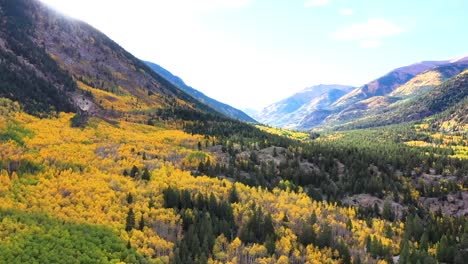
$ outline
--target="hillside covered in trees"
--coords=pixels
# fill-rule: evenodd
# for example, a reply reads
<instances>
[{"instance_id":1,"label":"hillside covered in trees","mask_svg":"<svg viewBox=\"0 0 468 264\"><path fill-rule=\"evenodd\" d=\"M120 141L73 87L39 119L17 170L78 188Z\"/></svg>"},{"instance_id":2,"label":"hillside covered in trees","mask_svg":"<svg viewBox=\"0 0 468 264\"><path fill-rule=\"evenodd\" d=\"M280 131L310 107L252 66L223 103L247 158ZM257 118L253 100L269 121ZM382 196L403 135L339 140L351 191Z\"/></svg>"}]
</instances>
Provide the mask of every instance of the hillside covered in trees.
<instances>
[{"instance_id":1,"label":"hillside covered in trees","mask_svg":"<svg viewBox=\"0 0 468 264\"><path fill-rule=\"evenodd\" d=\"M435 262L463 263L468 233L466 226L466 211L447 209L442 201L436 209L427 204L428 199L466 199L466 178L467 172L466 133L444 133L423 123L386 129L316 135L305 138L300 134L281 135L270 128L256 127L232 120L210 116L191 116L186 112L173 110L172 117L162 111L151 115L144 124L122 120L110 123L99 118L91 118L85 127L72 127L73 114L61 113L55 118L42 119L23 113L17 103L2 98L0 135L1 143L1 216L2 238L0 258L6 262L27 262L37 259L50 263L70 255L79 255L83 263L100 258L100 262L181 263L393 263L393 256L400 256L400 263ZM374 203L347 203L364 194L369 195ZM421 180L442 177L439 181ZM427 151L436 154L428 156L423 154Z\"/></svg>"},{"instance_id":2,"label":"hillside covered in trees","mask_svg":"<svg viewBox=\"0 0 468 264\"><path fill-rule=\"evenodd\" d=\"M95 29L81 22L67 19L32 0L0 0L0 24L0 77L0 263L349 263L464 263L468 255L468 141L466 113L465 74L433 89L437 96L430 98L421 94L421 103L431 102L427 119L414 118L403 124L362 130L299 132L245 123L225 116L180 90ZM400 111L419 110L425 106L416 104Z\"/></svg>"}]
</instances>

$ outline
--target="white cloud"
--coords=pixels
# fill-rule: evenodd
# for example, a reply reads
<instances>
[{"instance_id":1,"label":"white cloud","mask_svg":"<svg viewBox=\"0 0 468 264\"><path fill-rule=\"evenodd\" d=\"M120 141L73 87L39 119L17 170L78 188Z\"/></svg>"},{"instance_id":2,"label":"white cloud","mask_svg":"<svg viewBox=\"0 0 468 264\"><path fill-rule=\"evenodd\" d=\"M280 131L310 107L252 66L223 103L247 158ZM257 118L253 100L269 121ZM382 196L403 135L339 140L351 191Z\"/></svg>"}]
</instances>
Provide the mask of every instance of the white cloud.
<instances>
[{"instance_id":1,"label":"white cloud","mask_svg":"<svg viewBox=\"0 0 468 264\"><path fill-rule=\"evenodd\" d=\"M340 14L345 15L352 15L354 13L352 9L341 9L340 12Z\"/></svg>"},{"instance_id":2,"label":"white cloud","mask_svg":"<svg viewBox=\"0 0 468 264\"><path fill-rule=\"evenodd\" d=\"M304 7L308 8L309 7L323 6L328 4L329 2L329 0L309 0L305 2L304 3Z\"/></svg>"},{"instance_id":3,"label":"white cloud","mask_svg":"<svg viewBox=\"0 0 468 264\"><path fill-rule=\"evenodd\" d=\"M379 46L382 44L381 39L402 33L404 30L391 22L383 19L370 19L365 23L357 23L341 29L332 34L333 39L351 41L355 40L359 41L361 47L366 48L374 48Z\"/></svg>"}]
</instances>

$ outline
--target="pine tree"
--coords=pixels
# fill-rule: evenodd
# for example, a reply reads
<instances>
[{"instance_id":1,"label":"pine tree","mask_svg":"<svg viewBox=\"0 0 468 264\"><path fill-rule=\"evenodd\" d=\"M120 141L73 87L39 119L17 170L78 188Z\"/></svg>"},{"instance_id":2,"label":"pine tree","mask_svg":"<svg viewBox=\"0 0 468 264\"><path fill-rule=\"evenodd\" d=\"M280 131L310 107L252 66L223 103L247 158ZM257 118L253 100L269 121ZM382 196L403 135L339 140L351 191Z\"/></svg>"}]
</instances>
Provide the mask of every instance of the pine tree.
<instances>
[{"instance_id":1,"label":"pine tree","mask_svg":"<svg viewBox=\"0 0 468 264\"><path fill-rule=\"evenodd\" d=\"M130 208L128 212L128 213L126 221L126 225L125 230L128 232L132 230L134 228L135 224L135 215L132 208Z\"/></svg>"},{"instance_id":2,"label":"pine tree","mask_svg":"<svg viewBox=\"0 0 468 264\"><path fill-rule=\"evenodd\" d=\"M271 235L269 236L275 237L275 232L272 218L271 214L268 213L265 217L263 222L264 234L263 236L262 234L261 240L263 241L267 238L265 237Z\"/></svg>"},{"instance_id":3,"label":"pine tree","mask_svg":"<svg viewBox=\"0 0 468 264\"><path fill-rule=\"evenodd\" d=\"M274 254L276 249L275 240L272 235L267 235L265 243L265 246L269 255L270 255Z\"/></svg>"},{"instance_id":4,"label":"pine tree","mask_svg":"<svg viewBox=\"0 0 468 264\"><path fill-rule=\"evenodd\" d=\"M427 251L428 249L428 233L426 232L424 232L421 238L421 240L419 248L422 251Z\"/></svg>"},{"instance_id":5,"label":"pine tree","mask_svg":"<svg viewBox=\"0 0 468 264\"><path fill-rule=\"evenodd\" d=\"M318 236L317 239L317 245L321 248L325 247L329 247L331 246L332 238L332 231L331 227L327 224L324 224L321 231Z\"/></svg>"},{"instance_id":6,"label":"pine tree","mask_svg":"<svg viewBox=\"0 0 468 264\"><path fill-rule=\"evenodd\" d=\"M304 224L302 228L302 230L299 236L299 241L305 246L306 246L315 242L315 232L312 225L308 224Z\"/></svg>"},{"instance_id":7,"label":"pine tree","mask_svg":"<svg viewBox=\"0 0 468 264\"><path fill-rule=\"evenodd\" d=\"M149 181L151 177L151 175L148 170L149 169L145 168L142 175L142 180Z\"/></svg>"},{"instance_id":8,"label":"pine tree","mask_svg":"<svg viewBox=\"0 0 468 264\"><path fill-rule=\"evenodd\" d=\"M210 193L209 201L208 206L209 211L213 213L215 213L217 209L217 202L216 198L213 193Z\"/></svg>"},{"instance_id":9,"label":"pine tree","mask_svg":"<svg viewBox=\"0 0 468 264\"><path fill-rule=\"evenodd\" d=\"M130 193L128 193L127 196L127 202L128 204L132 204L134 201L133 195Z\"/></svg>"},{"instance_id":10,"label":"pine tree","mask_svg":"<svg viewBox=\"0 0 468 264\"><path fill-rule=\"evenodd\" d=\"M130 175L133 179L134 178L138 176L139 172L138 166L137 168L135 165L134 165L131 170Z\"/></svg>"},{"instance_id":11,"label":"pine tree","mask_svg":"<svg viewBox=\"0 0 468 264\"><path fill-rule=\"evenodd\" d=\"M229 194L229 202L231 203L235 203L239 202L239 199L237 191L235 184L233 184L233 188L232 186L230 193Z\"/></svg>"},{"instance_id":12,"label":"pine tree","mask_svg":"<svg viewBox=\"0 0 468 264\"><path fill-rule=\"evenodd\" d=\"M139 229L141 231L144 229L145 223L143 215L142 214L139 222L138 230Z\"/></svg>"},{"instance_id":13,"label":"pine tree","mask_svg":"<svg viewBox=\"0 0 468 264\"><path fill-rule=\"evenodd\" d=\"M387 199L384 203L383 207L382 216L385 219L389 221L394 221L394 214L390 203Z\"/></svg>"},{"instance_id":14,"label":"pine tree","mask_svg":"<svg viewBox=\"0 0 468 264\"><path fill-rule=\"evenodd\" d=\"M371 254L372 248L372 240L370 234L368 237L367 235L366 242L366 252L369 254Z\"/></svg>"},{"instance_id":15,"label":"pine tree","mask_svg":"<svg viewBox=\"0 0 468 264\"><path fill-rule=\"evenodd\" d=\"M150 198L149 202L148 203L148 207L149 209L154 208L155 208L155 202L153 198Z\"/></svg>"},{"instance_id":16,"label":"pine tree","mask_svg":"<svg viewBox=\"0 0 468 264\"><path fill-rule=\"evenodd\" d=\"M410 258L409 243L406 239L404 242L403 240L403 245L402 249L400 253L399 264L410 264Z\"/></svg>"},{"instance_id":17,"label":"pine tree","mask_svg":"<svg viewBox=\"0 0 468 264\"><path fill-rule=\"evenodd\" d=\"M453 260L453 256L451 256L451 252L447 237L444 235L443 235L439 243L439 245L437 248L437 260L441 262L450 262Z\"/></svg>"}]
</instances>

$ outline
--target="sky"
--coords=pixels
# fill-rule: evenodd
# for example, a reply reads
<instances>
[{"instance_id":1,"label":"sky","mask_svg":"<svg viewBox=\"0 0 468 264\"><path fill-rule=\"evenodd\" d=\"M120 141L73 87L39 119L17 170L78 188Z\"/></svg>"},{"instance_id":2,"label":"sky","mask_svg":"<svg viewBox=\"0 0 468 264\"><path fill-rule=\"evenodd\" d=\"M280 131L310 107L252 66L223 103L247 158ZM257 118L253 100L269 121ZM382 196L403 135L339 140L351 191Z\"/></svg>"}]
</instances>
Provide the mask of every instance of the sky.
<instances>
[{"instance_id":1,"label":"sky","mask_svg":"<svg viewBox=\"0 0 468 264\"><path fill-rule=\"evenodd\" d=\"M180 77L189 85L215 99L241 109L249 108L258 110L308 87L319 84L342 84L359 86L379 77L395 68L426 60L444 60L468 55L468 15L468 1L461 0L254 0L40 0L69 16L83 20L100 30L138 58L156 63Z\"/></svg>"}]
</instances>

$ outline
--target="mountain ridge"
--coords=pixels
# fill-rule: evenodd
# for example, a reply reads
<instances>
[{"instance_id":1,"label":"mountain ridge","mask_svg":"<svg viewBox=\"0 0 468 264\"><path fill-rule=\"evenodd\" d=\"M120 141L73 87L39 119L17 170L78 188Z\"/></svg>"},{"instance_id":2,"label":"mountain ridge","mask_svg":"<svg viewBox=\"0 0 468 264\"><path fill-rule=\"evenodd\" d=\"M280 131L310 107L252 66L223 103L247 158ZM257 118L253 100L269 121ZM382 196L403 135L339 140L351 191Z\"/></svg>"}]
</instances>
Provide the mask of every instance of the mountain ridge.
<instances>
[{"instance_id":1,"label":"mountain ridge","mask_svg":"<svg viewBox=\"0 0 468 264\"><path fill-rule=\"evenodd\" d=\"M360 119L364 120L369 116L373 116L383 112L390 113L394 106L430 92L438 86L468 69L468 57L462 57L453 60L433 61L425 61L397 68L363 86L356 88L328 103L327 107L318 107L305 111L303 106L309 104L314 105L315 98L301 96L300 92L266 108L256 114L257 119L265 123L285 128L290 128L302 130L307 130L313 128L325 129L333 127L341 127L347 123L359 122ZM275 111L281 115L274 116Z\"/></svg>"},{"instance_id":2,"label":"mountain ridge","mask_svg":"<svg viewBox=\"0 0 468 264\"><path fill-rule=\"evenodd\" d=\"M210 106L214 109L223 114L229 117L243 121L256 123L257 121L244 112L229 105L218 101L205 95L205 94L188 85L179 77L171 73L171 72L157 64L149 61L144 61L149 67L164 78L189 94L198 100Z\"/></svg>"},{"instance_id":3,"label":"mountain ridge","mask_svg":"<svg viewBox=\"0 0 468 264\"><path fill-rule=\"evenodd\" d=\"M318 105L313 100L318 98L323 95L332 90L339 91L348 91L353 88L351 86L335 84L319 84L321 85L312 86L304 89L278 102L272 104L257 112L254 118L261 122L271 125L284 125L288 123L300 122L299 117L293 118L297 111L305 112L314 110L314 102L316 108L326 108L330 105L322 101L322 105ZM332 97L336 97L336 95Z\"/></svg>"},{"instance_id":4,"label":"mountain ridge","mask_svg":"<svg viewBox=\"0 0 468 264\"><path fill-rule=\"evenodd\" d=\"M38 81L31 82L22 89L9 89L7 85L0 86L0 95L22 102L27 109L31 108L29 112L48 112L56 110L76 111L80 109L92 115L109 116L133 114L131 112L159 108L183 107L199 111L218 113L218 112L177 87L155 72L104 34L88 24L79 20L66 17L37 0L1 0L4 25L1 30L0 47L7 69L13 76L29 68L35 73L27 76L53 85L42 85L43 88L36 88ZM55 100L35 95L32 103L28 94L51 94ZM16 82L21 82L21 78L15 78ZM64 75L60 79L56 77ZM39 98L45 98L41 102Z\"/></svg>"},{"instance_id":5,"label":"mountain ridge","mask_svg":"<svg viewBox=\"0 0 468 264\"><path fill-rule=\"evenodd\" d=\"M344 96L334 103L334 106L338 108L348 106L360 100L363 100L373 96L379 96L386 95L392 92L393 90L402 85L417 75L435 66L448 63L448 61L423 61L421 62L397 68L378 78L362 86L357 88L352 92Z\"/></svg>"}]
</instances>

